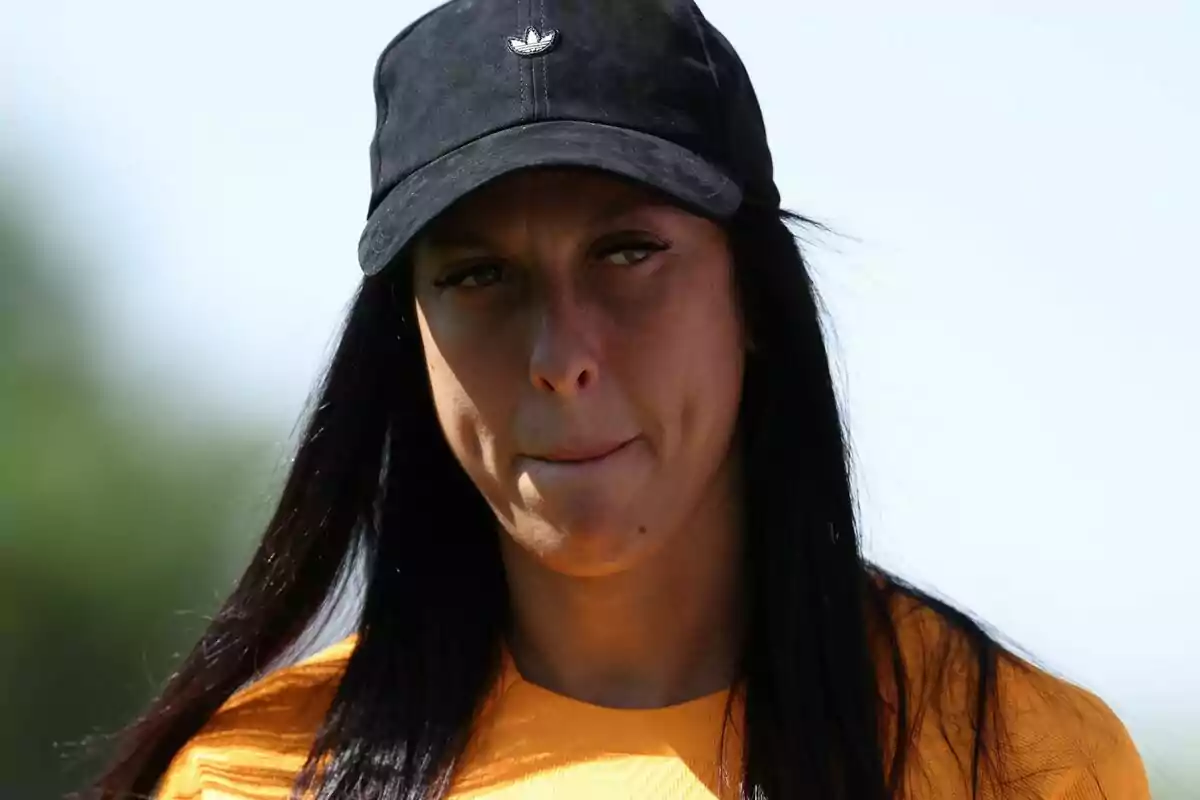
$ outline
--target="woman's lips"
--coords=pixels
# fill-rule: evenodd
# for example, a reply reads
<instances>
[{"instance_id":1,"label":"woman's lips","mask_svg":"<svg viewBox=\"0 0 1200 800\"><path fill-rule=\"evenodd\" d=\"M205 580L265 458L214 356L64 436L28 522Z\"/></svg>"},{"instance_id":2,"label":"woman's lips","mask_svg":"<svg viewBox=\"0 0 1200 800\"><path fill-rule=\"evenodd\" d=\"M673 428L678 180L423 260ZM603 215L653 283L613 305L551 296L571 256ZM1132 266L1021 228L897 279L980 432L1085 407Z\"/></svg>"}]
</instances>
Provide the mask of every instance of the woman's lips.
<instances>
[{"instance_id":1,"label":"woman's lips","mask_svg":"<svg viewBox=\"0 0 1200 800\"><path fill-rule=\"evenodd\" d=\"M518 472L535 485L544 489L556 486L563 487L577 485L578 481L592 481L617 474L636 463L630 460L637 437L620 443L558 450L535 456L523 456L518 463Z\"/></svg>"},{"instance_id":2,"label":"woman's lips","mask_svg":"<svg viewBox=\"0 0 1200 800\"><path fill-rule=\"evenodd\" d=\"M546 463L567 464L583 464L601 460L610 456L621 450L634 440L630 439L624 441L599 445L565 448L534 456L528 456L533 460Z\"/></svg>"}]
</instances>

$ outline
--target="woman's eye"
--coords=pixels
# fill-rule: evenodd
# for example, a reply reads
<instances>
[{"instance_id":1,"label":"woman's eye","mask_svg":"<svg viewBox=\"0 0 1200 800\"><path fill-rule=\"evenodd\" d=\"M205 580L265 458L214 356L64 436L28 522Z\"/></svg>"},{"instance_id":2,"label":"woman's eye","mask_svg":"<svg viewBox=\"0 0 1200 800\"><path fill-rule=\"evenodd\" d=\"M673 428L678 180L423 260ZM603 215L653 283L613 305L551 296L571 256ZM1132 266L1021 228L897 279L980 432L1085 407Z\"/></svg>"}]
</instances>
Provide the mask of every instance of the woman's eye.
<instances>
[{"instance_id":1,"label":"woman's eye","mask_svg":"<svg viewBox=\"0 0 1200 800\"><path fill-rule=\"evenodd\" d=\"M503 266L493 263L484 263L452 271L445 276L434 282L440 288L453 288L476 289L492 285L499 282L503 276Z\"/></svg>"},{"instance_id":2,"label":"woman's eye","mask_svg":"<svg viewBox=\"0 0 1200 800\"><path fill-rule=\"evenodd\" d=\"M665 249L662 245L647 243L641 243L634 245L624 245L617 247L607 248L602 254L602 258L609 263L619 266L631 266L646 260L655 253Z\"/></svg>"},{"instance_id":3,"label":"woman's eye","mask_svg":"<svg viewBox=\"0 0 1200 800\"><path fill-rule=\"evenodd\" d=\"M649 257L651 251L644 249L625 249L607 254L606 259L611 263L622 266L629 266L637 263Z\"/></svg>"}]
</instances>

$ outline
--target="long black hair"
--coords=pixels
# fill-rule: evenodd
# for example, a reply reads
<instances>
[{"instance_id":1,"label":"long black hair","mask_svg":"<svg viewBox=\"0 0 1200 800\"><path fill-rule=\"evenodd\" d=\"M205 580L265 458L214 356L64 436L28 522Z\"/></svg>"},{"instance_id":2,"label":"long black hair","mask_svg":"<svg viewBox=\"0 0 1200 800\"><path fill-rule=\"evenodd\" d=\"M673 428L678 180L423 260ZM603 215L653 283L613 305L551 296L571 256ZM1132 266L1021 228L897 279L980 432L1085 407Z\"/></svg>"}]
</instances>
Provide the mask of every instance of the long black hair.
<instances>
[{"instance_id":1,"label":"long black hair","mask_svg":"<svg viewBox=\"0 0 1200 800\"><path fill-rule=\"evenodd\" d=\"M443 795L467 743L475 717L499 670L508 604L494 516L452 455L436 421L406 269L394 268L363 280L311 412L275 514L238 585L158 699L124 735L114 762L91 788L100 800L148 795L177 753L227 698L295 644L357 561L363 565L365 582L357 642L295 790L321 799L422 800ZM878 800L903 798L915 727L910 673L892 612L896 596L915 598L942 616L963 644L969 675L965 720L973 742L961 760L976 794L998 748L995 670L1001 647L971 619L870 565L861 555L849 452L826 349L820 301L793 229L806 219L748 204L728 224L739 294L753 347L747 358L740 421L744 454L746 635L736 689L744 701L743 797L759 800L796 800L810 797Z\"/></svg>"}]
</instances>

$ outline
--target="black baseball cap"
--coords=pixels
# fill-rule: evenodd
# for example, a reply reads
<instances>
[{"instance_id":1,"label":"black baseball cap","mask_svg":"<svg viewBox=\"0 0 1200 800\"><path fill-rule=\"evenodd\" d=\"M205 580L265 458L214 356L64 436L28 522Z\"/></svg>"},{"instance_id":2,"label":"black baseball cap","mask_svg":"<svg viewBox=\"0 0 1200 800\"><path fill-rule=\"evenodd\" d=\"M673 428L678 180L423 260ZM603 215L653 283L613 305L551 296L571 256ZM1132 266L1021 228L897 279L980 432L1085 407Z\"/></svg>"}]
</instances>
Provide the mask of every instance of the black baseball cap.
<instances>
[{"instance_id":1,"label":"black baseball cap","mask_svg":"<svg viewBox=\"0 0 1200 800\"><path fill-rule=\"evenodd\" d=\"M727 219L747 200L774 207L780 203L761 111L745 67L727 39L688 0L452 0L429 12L396 36L380 56L375 73L377 124L371 147L372 190L367 223L359 244L359 264L368 276L387 267L423 227L466 195L503 175L529 167L569 166L598 169L644 184L709 217Z\"/></svg>"}]
</instances>

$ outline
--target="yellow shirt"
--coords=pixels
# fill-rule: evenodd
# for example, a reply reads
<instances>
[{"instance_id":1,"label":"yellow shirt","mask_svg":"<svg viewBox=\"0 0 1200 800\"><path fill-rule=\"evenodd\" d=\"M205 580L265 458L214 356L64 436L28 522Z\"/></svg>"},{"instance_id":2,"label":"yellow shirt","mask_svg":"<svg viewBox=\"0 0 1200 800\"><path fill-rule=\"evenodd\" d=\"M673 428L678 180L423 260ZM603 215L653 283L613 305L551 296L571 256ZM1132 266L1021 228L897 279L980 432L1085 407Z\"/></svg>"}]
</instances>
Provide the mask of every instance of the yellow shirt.
<instances>
[{"instance_id":1,"label":"yellow shirt","mask_svg":"<svg viewBox=\"0 0 1200 800\"><path fill-rule=\"evenodd\" d=\"M548 691L522 679L507 659L500 682L481 716L450 791L452 800L535 800L539 798L677 798L683 800L736 797L736 790L718 783L717 761L728 690L661 710L626 710L598 707ZM352 636L298 664L274 672L232 696L197 735L177 754L157 788L157 800L285 800L356 642ZM1002 660L998 677L1010 746L1005 775L1014 791L984 796L1067 800L1150 800L1142 762L1123 725L1096 696L1018 662ZM945 726L952 737L970 733L939 724L936 713L928 710L917 723L908 782L913 798L969 798L969 781L941 730ZM932 611L912 607L899 623L902 648L909 660L947 628ZM741 771L738 703L723 744L734 784Z\"/></svg>"}]
</instances>

